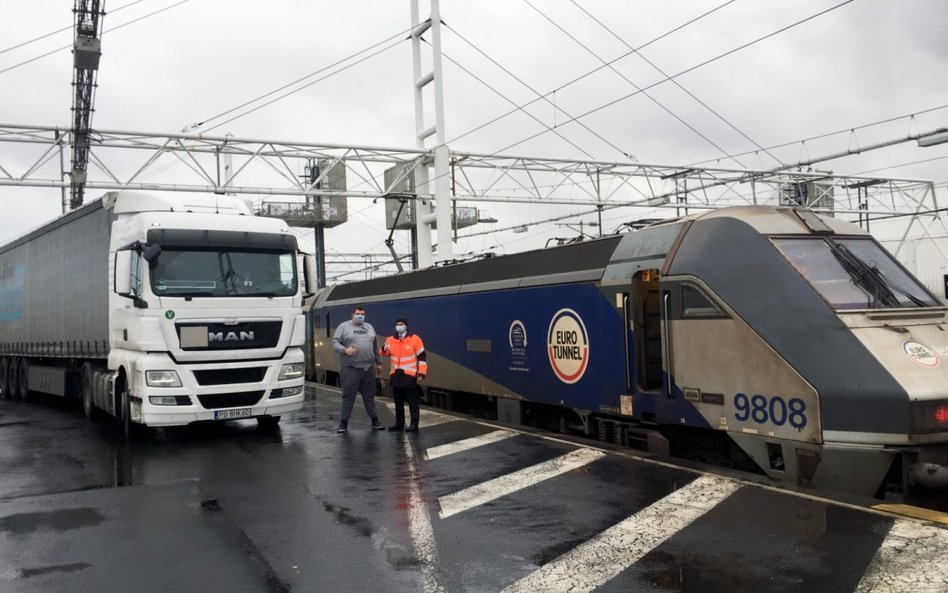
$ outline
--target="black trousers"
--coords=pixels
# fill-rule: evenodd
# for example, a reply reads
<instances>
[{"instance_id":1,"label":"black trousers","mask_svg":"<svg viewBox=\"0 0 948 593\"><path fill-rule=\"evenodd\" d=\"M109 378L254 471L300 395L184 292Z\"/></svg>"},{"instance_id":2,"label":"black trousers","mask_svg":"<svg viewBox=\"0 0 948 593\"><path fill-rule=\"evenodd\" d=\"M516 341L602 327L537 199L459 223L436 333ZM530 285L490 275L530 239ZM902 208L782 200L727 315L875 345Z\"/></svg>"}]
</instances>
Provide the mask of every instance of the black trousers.
<instances>
[{"instance_id":1,"label":"black trousers","mask_svg":"<svg viewBox=\"0 0 948 593\"><path fill-rule=\"evenodd\" d=\"M392 386L393 395L395 406L395 425L402 428L405 424L404 403L408 403L410 418L410 424L413 428L418 426L419 414L420 388L416 385L405 387L398 387Z\"/></svg>"}]
</instances>

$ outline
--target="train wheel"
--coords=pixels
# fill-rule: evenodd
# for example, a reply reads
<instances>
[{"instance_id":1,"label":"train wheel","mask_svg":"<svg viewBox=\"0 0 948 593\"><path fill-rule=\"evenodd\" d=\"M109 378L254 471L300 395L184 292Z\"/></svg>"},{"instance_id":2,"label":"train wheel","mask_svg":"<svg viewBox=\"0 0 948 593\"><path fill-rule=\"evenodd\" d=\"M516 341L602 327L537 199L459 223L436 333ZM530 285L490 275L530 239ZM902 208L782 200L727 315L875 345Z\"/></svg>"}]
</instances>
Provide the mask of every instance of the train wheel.
<instances>
[{"instance_id":1,"label":"train wheel","mask_svg":"<svg viewBox=\"0 0 948 593\"><path fill-rule=\"evenodd\" d=\"M10 359L7 357L3 357L0 361L0 391L2 391L4 398L8 400L13 397L9 387L8 375Z\"/></svg>"},{"instance_id":2,"label":"train wheel","mask_svg":"<svg viewBox=\"0 0 948 593\"><path fill-rule=\"evenodd\" d=\"M83 364L81 378L82 400L84 416L88 419L92 419L95 414L95 408L93 400L93 384L94 372L91 365L88 362Z\"/></svg>"},{"instance_id":3,"label":"train wheel","mask_svg":"<svg viewBox=\"0 0 948 593\"><path fill-rule=\"evenodd\" d=\"M29 398L29 383L28 379L29 375L29 360L23 357L18 364L17 383L19 399L25 401Z\"/></svg>"}]
</instances>

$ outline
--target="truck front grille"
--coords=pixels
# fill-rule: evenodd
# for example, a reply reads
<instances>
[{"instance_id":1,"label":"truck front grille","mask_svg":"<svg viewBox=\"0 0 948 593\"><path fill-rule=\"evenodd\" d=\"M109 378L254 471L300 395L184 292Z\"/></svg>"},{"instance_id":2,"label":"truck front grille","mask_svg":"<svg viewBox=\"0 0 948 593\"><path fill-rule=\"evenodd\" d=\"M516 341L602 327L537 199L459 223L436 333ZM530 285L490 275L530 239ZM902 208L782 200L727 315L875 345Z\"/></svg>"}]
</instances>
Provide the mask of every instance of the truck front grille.
<instances>
[{"instance_id":1,"label":"truck front grille","mask_svg":"<svg viewBox=\"0 0 948 593\"><path fill-rule=\"evenodd\" d=\"M215 385L249 383L253 383L262 381L267 371L267 367L253 367L251 368L221 369L203 370L197 370L193 371L197 383L201 385Z\"/></svg>"},{"instance_id":2,"label":"truck front grille","mask_svg":"<svg viewBox=\"0 0 948 593\"><path fill-rule=\"evenodd\" d=\"M278 344L282 328L282 321L273 321L246 322L234 324L182 322L175 325L181 349L187 351L214 350L228 350L272 348Z\"/></svg>"},{"instance_id":3,"label":"truck front grille","mask_svg":"<svg viewBox=\"0 0 948 593\"><path fill-rule=\"evenodd\" d=\"M214 409L238 407L247 407L255 405L262 397L265 391L250 391L246 392L215 394L206 394L197 396L202 406L207 409Z\"/></svg>"}]
</instances>

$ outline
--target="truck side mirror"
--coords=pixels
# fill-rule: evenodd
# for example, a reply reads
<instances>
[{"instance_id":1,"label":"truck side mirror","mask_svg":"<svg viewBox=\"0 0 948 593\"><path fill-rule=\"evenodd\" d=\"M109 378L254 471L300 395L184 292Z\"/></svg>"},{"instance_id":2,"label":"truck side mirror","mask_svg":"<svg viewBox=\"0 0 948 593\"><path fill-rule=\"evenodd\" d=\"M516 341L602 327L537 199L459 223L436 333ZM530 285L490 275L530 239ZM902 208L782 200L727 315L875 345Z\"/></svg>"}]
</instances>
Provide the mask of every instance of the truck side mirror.
<instances>
[{"instance_id":1,"label":"truck side mirror","mask_svg":"<svg viewBox=\"0 0 948 593\"><path fill-rule=\"evenodd\" d=\"M123 250L115 252L114 267L114 292L122 297L132 297L131 276L132 257L133 252L130 250Z\"/></svg>"},{"instance_id":2,"label":"truck side mirror","mask_svg":"<svg viewBox=\"0 0 948 593\"><path fill-rule=\"evenodd\" d=\"M160 255L162 251L161 246L153 243L145 245L142 251L142 256L145 261L150 263Z\"/></svg>"},{"instance_id":3,"label":"truck side mirror","mask_svg":"<svg viewBox=\"0 0 948 593\"><path fill-rule=\"evenodd\" d=\"M307 297L314 295L318 291L316 267L314 257L310 255L304 255L304 277L305 283L304 292Z\"/></svg>"}]
</instances>

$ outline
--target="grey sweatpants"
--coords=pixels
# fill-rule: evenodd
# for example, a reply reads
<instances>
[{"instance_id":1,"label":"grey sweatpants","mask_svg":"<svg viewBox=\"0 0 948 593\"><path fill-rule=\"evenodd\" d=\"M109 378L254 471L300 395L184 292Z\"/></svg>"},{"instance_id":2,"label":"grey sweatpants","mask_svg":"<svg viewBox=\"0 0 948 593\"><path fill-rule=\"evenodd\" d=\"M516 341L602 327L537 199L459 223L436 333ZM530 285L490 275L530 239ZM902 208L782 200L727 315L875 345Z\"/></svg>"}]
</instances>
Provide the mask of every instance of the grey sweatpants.
<instances>
[{"instance_id":1,"label":"grey sweatpants","mask_svg":"<svg viewBox=\"0 0 948 593\"><path fill-rule=\"evenodd\" d=\"M374 370L374 366L364 369L348 366L342 366L340 370L342 388L341 421L348 421L352 412L357 392L361 393L366 412L370 418L378 418L375 401L376 387L376 378Z\"/></svg>"}]
</instances>

